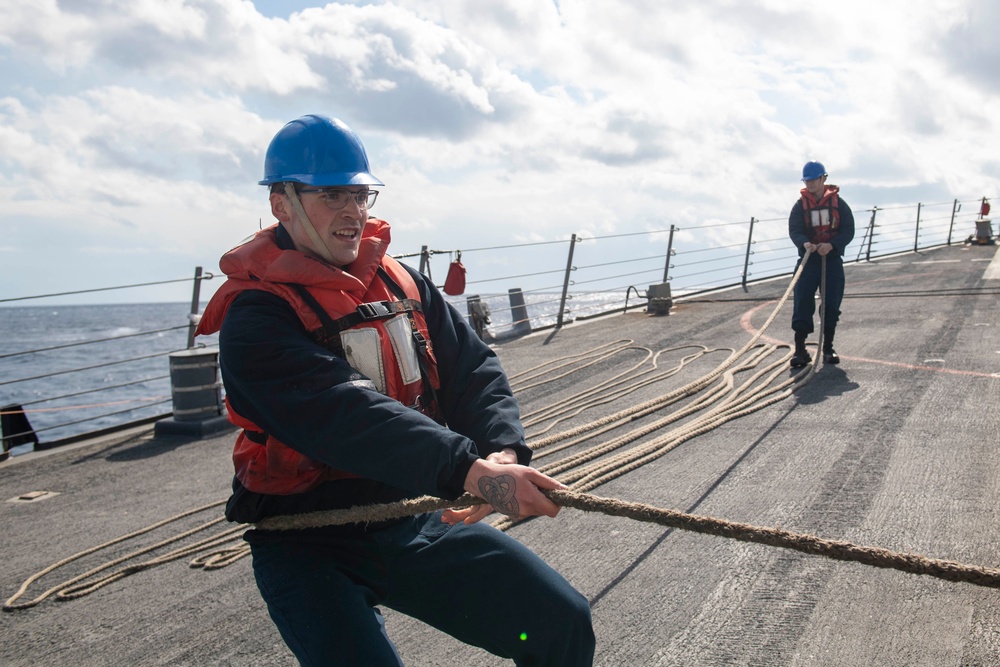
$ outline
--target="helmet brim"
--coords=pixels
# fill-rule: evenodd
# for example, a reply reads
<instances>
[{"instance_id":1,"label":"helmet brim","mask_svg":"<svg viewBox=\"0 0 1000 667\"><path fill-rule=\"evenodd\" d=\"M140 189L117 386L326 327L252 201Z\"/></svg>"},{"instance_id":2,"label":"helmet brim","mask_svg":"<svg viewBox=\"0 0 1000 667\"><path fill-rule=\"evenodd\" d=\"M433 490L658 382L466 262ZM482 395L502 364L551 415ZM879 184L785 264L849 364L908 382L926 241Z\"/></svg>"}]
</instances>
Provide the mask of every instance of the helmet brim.
<instances>
[{"instance_id":1,"label":"helmet brim","mask_svg":"<svg viewBox=\"0 0 1000 667\"><path fill-rule=\"evenodd\" d=\"M359 172L355 173L294 174L284 174L279 176L267 177L259 182L259 185L267 186L279 182L294 182L312 186L321 187L356 185L384 186L384 183L368 172Z\"/></svg>"}]
</instances>

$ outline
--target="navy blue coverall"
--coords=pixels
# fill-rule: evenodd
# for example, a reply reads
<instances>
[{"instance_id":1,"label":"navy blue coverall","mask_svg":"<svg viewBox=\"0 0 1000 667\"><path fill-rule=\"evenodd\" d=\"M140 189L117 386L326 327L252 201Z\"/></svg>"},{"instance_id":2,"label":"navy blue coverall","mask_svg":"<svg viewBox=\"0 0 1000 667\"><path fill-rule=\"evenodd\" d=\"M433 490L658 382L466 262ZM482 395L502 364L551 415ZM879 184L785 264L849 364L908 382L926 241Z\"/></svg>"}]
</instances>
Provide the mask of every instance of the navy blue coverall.
<instances>
[{"instance_id":1,"label":"navy blue coverall","mask_svg":"<svg viewBox=\"0 0 1000 667\"><path fill-rule=\"evenodd\" d=\"M825 329L831 340L841 313L840 308L845 288L843 261L846 247L853 239L855 234L855 223L853 213L843 198L839 198L838 208L840 219L835 236L830 240L833 250L826 255L826 283L825 306L823 317ZM792 328L798 334L808 335L814 331L815 295L820 288L822 276L822 257L813 251L794 290L794 301ZM798 250L800 264L805 252L804 244L811 241L807 232L801 197L792 208L788 224L789 236Z\"/></svg>"},{"instance_id":2,"label":"navy blue coverall","mask_svg":"<svg viewBox=\"0 0 1000 667\"><path fill-rule=\"evenodd\" d=\"M462 494L465 477L475 459L510 446L525 466L531 457L519 419L519 411L496 355L424 276L408 268L416 284L437 358L441 387L437 398L448 428L377 393L357 387L357 372L340 357L312 341L290 303L273 294L255 289L240 293L229 308L220 331L220 367L232 409L312 459L360 476L326 482L306 492L280 496L251 492L234 478L227 518L250 524L266 517L395 501L427 494L452 499ZM400 520L289 531L248 530L255 577L271 616L288 646L303 665L402 665L402 661L386 633L379 605L410 615L461 640L524 665L591 666L595 645L589 602L544 561L512 537L484 523L447 525L436 512ZM282 250L294 247L287 232L279 227L277 242Z\"/></svg>"}]
</instances>

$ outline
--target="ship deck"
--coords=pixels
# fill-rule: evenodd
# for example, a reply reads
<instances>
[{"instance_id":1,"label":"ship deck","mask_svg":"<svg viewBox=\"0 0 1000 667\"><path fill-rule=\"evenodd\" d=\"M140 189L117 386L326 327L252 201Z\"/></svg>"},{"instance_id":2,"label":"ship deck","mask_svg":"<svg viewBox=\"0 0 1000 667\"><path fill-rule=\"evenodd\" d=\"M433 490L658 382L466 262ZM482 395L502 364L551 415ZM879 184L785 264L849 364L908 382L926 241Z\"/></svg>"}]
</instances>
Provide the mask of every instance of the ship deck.
<instances>
[{"instance_id":1,"label":"ship deck","mask_svg":"<svg viewBox=\"0 0 1000 667\"><path fill-rule=\"evenodd\" d=\"M596 495L991 568L1000 567L1000 308L1000 259L995 246L952 246L847 265L847 292L836 342L842 364L822 367L790 397L719 426L590 491ZM551 563L591 601L597 639L597 665L829 665L928 666L1000 664L1000 590L885 569L566 508L555 519L535 519L513 526L509 532ZM57 449L14 457L0 465L0 523L4 528L0 588L5 600L31 575L60 559L190 509L225 499L230 485L232 432L199 440L157 436L146 427ZM294 665L255 588L248 557L212 572L189 568L185 558L136 573L76 600L54 601L1 615L0 663L7 665ZM670 316L656 317L635 311L572 324L496 345L497 352L512 377L549 362L625 339L631 346L573 374L517 392L525 414L561 402L581 402L577 392L641 362L646 352L693 346L740 349L760 328L789 283L787 277L676 304ZM408 666L509 664L402 615L386 611L387 629ZM663 379L569 417L549 434L647 402L703 375L726 355L715 351ZM66 566L35 583L23 600L132 548L176 532L172 526ZM760 340L790 341L790 301ZM51 492L37 501L15 501L33 490ZM181 524L218 517L218 508ZM607 441L635 424L599 436ZM665 361L686 352L664 352Z\"/></svg>"}]
</instances>

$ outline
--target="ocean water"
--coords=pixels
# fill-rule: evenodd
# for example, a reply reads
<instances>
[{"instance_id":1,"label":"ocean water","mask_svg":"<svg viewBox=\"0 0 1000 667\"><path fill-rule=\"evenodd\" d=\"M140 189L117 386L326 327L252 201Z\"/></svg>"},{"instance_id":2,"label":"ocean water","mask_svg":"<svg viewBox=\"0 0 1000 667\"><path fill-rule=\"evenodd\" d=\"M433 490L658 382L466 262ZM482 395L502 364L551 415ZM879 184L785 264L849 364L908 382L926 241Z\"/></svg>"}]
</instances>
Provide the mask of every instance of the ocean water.
<instances>
[{"instance_id":1,"label":"ocean water","mask_svg":"<svg viewBox=\"0 0 1000 667\"><path fill-rule=\"evenodd\" d=\"M0 307L0 406L22 406L32 429L43 444L141 419L169 414L172 409L169 354L187 348L189 303ZM622 307L626 296L620 292L575 294L568 301L564 321ZM535 328L555 324L561 294L525 294L531 324ZM487 329L499 337L512 328L508 294L484 295L480 298L490 306L492 324ZM468 313L466 296L447 297L463 316ZM196 345L216 346L216 336L196 338ZM32 450L31 443L12 448L14 456ZM8 429L4 436L21 431ZM630 303L639 302L634 294Z\"/></svg>"},{"instance_id":2,"label":"ocean water","mask_svg":"<svg viewBox=\"0 0 1000 667\"><path fill-rule=\"evenodd\" d=\"M568 294L563 319L564 324L577 318L591 316L621 308L625 305L625 292L617 291L603 292L575 293ZM530 323L533 328L552 326L557 322L561 297L560 293L529 293L523 294ZM488 305L491 315L490 331L499 337L510 331L512 324L512 318L509 293L479 295L481 300ZM463 315L468 316L468 294L456 297L448 296L445 298ZM646 302L633 292L629 300L629 305Z\"/></svg>"},{"instance_id":3,"label":"ocean water","mask_svg":"<svg viewBox=\"0 0 1000 667\"><path fill-rule=\"evenodd\" d=\"M169 375L169 353L187 348L189 303L5 307L0 313L0 406L21 405L40 442L49 442L127 422L169 413L172 408ZM31 449L29 444L11 450L15 454ZM217 342L210 337L197 342L211 345Z\"/></svg>"}]
</instances>

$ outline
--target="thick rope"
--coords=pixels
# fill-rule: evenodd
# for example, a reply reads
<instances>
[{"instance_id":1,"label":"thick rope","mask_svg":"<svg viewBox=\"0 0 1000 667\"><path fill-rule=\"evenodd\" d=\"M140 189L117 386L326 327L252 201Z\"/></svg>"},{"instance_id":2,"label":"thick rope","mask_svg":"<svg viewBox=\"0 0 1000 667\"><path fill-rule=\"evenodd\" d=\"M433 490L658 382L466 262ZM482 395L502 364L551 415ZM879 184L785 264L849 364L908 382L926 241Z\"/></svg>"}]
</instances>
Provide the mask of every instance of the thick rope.
<instances>
[{"instance_id":1,"label":"thick rope","mask_svg":"<svg viewBox=\"0 0 1000 667\"><path fill-rule=\"evenodd\" d=\"M556 504L697 532L795 550L811 554L984 586L1000 587L1000 571L836 541L770 528L763 528L581 493L652 461L689 439L788 397L793 389L815 374L822 351L825 308L826 260L823 256L819 348L813 365L777 385L770 386L786 367L790 352L755 373L737 388L734 375L752 370L781 346L756 345L793 290L811 253L807 252L787 289L769 318L752 339L709 374L670 393L581 427L532 443L533 449L550 448L541 456L575 445L698 393L716 381L716 387L681 410L595 447L538 469L552 475L578 468L562 478L574 491L544 491ZM619 398L649 384L671 377L700 356L715 351L702 346L683 346L658 352L631 345L632 340L620 340L583 353L551 361L516 376L522 390L560 379L630 349L647 351L646 360L596 387L575 394L572 415L551 406L535 412L536 422L557 419L549 427L594 406ZM104 570L220 523L220 518L109 562L53 587L27 603L15 603L33 582L61 566L175 520L223 504L216 503L184 513L66 558L30 577L2 608L7 611L32 607L53 594L60 600L75 599L141 570L233 541L241 526L141 563L129 565L89 583L79 583ZM468 507L486 502L468 494L455 501L426 497L389 504L270 518L255 525L259 530L289 530L345 524L386 521L440 509ZM196 557L190 567L219 569L249 554L249 547L243 543ZM619 455L578 467L715 404L708 412L688 424ZM654 374L661 353L687 348L700 347L701 351L683 358L677 367ZM652 357L653 368L634 375L634 371ZM497 522L499 528L508 528L515 522L508 517ZM748 358L737 366L736 361L755 348ZM619 380L629 375L629 384ZM753 388L763 378L762 388ZM572 439L557 447L550 445Z\"/></svg>"},{"instance_id":2,"label":"thick rope","mask_svg":"<svg viewBox=\"0 0 1000 667\"><path fill-rule=\"evenodd\" d=\"M740 350L732 354L712 372L668 394L572 430L530 444L534 450L569 437L591 433L563 445L560 449L593 437L595 428L601 433L656 411L683 398L699 393L714 379L721 378L720 385L682 410L588 450L538 468L547 474L565 473L559 479L577 491L590 490L662 456L686 441L730 421L778 402L790 396L794 387L811 379L819 365L819 353L809 367L775 386L771 386L784 369L791 352L755 374L737 390L734 386L734 374L752 369L777 348L773 346L762 346L741 364L734 367L735 362L749 352L774 320L793 291L812 252L807 250L785 292L763 326ZM645 436L660 430L669 424L701 411L717 402L716 406L689 423L641 445L610 457L605 455ZM761 388L748 391L769 370L769 375ZM511 519L502 519L495 525L504 530L512 525ZM821 286L821 311L825 305L825 273ZM601 457L606 457L585 467L568 472L583 463Z\"/></svg>"},{"instance_id":3,"label":"thick rope","mask_svg":"<svg viewBox=\"0 0 1000 667\"><path fill-rule=\"evenodd\" d=\"M556 434L540 440L529 442L529 446L536 451L568 438L579 436L595 430L603 428L610 424L624 423L658 410L679 400L696 394L722 375L753 347L773 322L792 293L804 270L805 264L812 252L807 250L784 293L766 321L743 347L733 352L722 363L709 373L671 392L637 405L561 433ZM796 382L805 382L812 377L819 364L815 363L810 367L792 377ZM554 360L547 363L554 363L560 360Z\"/></svg>"},{"instance_id":4,"label":"thick rope","mask_svg":"<svg viewBox=\"0 0 1000 667\"><path fill-rule=\"evenodd\" d=\"M521 391L552 382L567 376L574 372L593 365L612 357L620 351L632 348L630 340L620 340L613 343L603 345L588 351L546 362L509 379L512 390ZM572 370L556 375L552 375L553 371L562 369L573 366ZM524 384L528 381L544 376L546 379L530 384ZM574 360L586 362L573 368ZM522 376L537 371L534 375ZM540 370L550 366L547 370Z\"/></svg>"},{"instance_id":5,"label":"thick rope","mask_svg":"<svg viewBox=\"0 0 1000 667\"><path fill-rule=\"evenodd\" d=\"M91 593L101 587L132 573L172 559L165 555L145 565L131 566L110 574L97 581L82 587L74 586L79 582L135 557L149 552L222 522L226 517L221 517L168 539L108 562L52 587L34 599L27 602L15 604L27 591L29 586L54 570L96 552L145 534L170 523L226 504L224 500L189 510L114 539L69 556L28 577L14 595L7 599L3 606L3 611L12 611L32 607L54 594L59 599L70 599ZM207 539L198 544L212 542L213 547L222 535ZM184 552L174 558L180 558L192 553L189 546ZM231 529L226 534L237 532L243 528ZM207 546L200 546L195 551L201 550Z\"/></svg>"},{"instance_id":6,"label":"thick rope","mask_svg":"<svg viewBox=\"0 0 1000 667\"><path fill-rule=\"evenodd\" d=\"M632 502L571 491L550 490L542 492L560 506L625 518L703 534L787 549L837 560L932 577L956 583L966 583L984 587L1000 588L1000 569L977 566L843 541L825 539L811 535L735 522ZM423 497L394 503L269 518L255 525L258 530L296 530L354 523L385 521L448 508L459 508L485 504L483 499L467 494L456 500ZM100 549L102 545L55 564L26 581L18 592L3 605L4 612L30 608L55 593L58 600L68 600L81 597L128 575L218 544L233 537L224 534L207 539L152 560L126 567L98 581L73 586L97 571L117 564L135 555L134 553L55 586L28 603L15 603L32 582L67 562ZM192 567L208 567L213 558L220 561L215 567L222 567L249 554L246 544L193 560ZM145 553L172 539L135 553ZM118 542L138 534L133 533L113 541ZM243 526L226 532L242 531Z\"/></svg>"},{"instance_id":7,"label":"thick rope","mask_svg":"<svg viewBox=\"0 0 1000 667\"><path fill-rule=\"evenodd\" d=\"M929 558L919 554L899 552L877 547L857 545L849 542L828 540L811 535L738 523L635 503L567 491L546 491L546 495L559 505L591 512L598 512L695 532L793 550L808 554L824 556L835 560L856 562L874 567L893 569L912 574L930 576L948 581L1000 589L1000 569L973 566L951 561Z\"/></svg>"},{"instance_id":8,"label":"thick rope","mask_svg":"<svg viewBox=\"0 0 1000 667\"><path fill-rule=\"evenodd\" d=\"M911 574L931 576L942 580L1000 589L1000 569L975 566L877 547L859 545L845 541L828 540L811 535L735 522L655 507L650 505L570 491L549 490L542 492L560 506L652 523L668 527L792 550L837 560L855 562L879 568L893 569ZM388 504L270 518L255 525L260 530L293 530L367 521L383 521L441 509L468 507L486 503L481 499L467 494L456 500L451 501L428 497Z\"/></svg>"}]
</instances>

